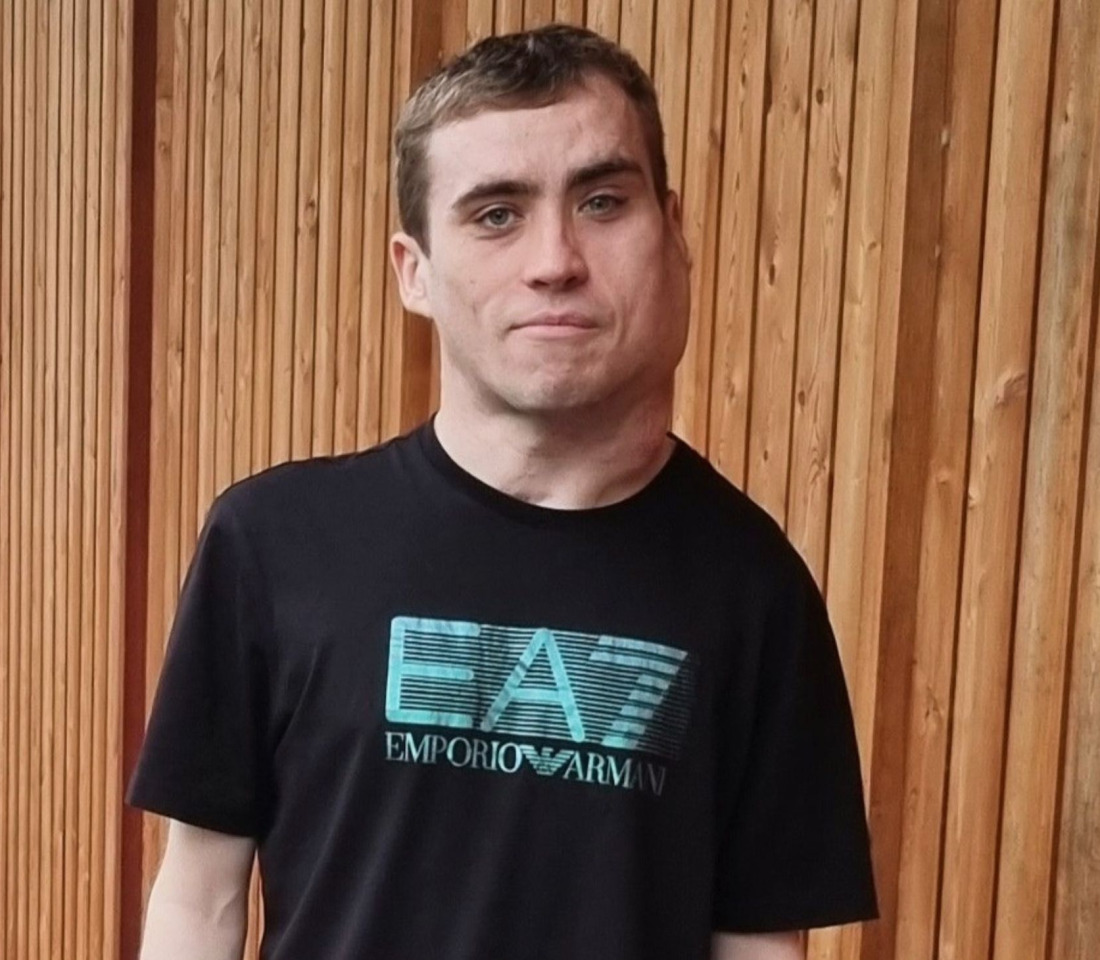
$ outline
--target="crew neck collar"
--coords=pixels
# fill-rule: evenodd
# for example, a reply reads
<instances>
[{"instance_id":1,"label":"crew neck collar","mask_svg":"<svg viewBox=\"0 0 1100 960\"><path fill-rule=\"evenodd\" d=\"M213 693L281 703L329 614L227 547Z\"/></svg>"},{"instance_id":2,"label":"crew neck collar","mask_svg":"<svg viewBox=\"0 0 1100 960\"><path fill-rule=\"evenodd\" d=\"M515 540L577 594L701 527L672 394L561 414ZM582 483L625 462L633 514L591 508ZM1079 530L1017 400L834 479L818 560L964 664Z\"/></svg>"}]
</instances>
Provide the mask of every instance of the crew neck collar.
<instances>
[{"instance_id":1,"label":"crew neck collar","mask_svg":"<svg viewBox=\"0 0 1100 960\"><path fill-rule=\"evenodd\" d=\"M627 515L645 504L665 486L682 465L687 447L683 440L671 433L667 434L674 442L673 451L657 473L641 488L623 499L599 506L573 509L542 506L525 501L499 490L470 473L457 463L443 447L435 430L435 414L416 431L417 443L428 461L444 478L471 498L501 514L530 523L553 526L583 525Z\"/></svg>"}]
</instances>

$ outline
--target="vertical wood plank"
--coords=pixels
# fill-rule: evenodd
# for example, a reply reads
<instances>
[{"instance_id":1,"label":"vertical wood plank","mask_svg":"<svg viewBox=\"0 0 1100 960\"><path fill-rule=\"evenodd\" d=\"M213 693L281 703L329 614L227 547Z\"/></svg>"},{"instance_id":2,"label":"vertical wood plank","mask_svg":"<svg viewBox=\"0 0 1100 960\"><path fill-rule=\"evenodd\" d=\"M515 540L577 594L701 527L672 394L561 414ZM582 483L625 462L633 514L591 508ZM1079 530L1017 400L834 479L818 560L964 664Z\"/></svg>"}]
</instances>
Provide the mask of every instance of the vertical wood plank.
<instances>
[{"instance_id":1,"label":"vertical wood plank","mask_svg":"<svg viewBox=\"0 0 1100 960\"><path fill-rule=\"evenodd\" d=\"M114 29L116 53L112 84L115 103L114 153L112 167L114 204L111 259L112 310L107 317L111 338L112 371L109 391L111 442L108 482L107 580L106 683L107 763L104 806L106 813L104 877L104 954L110 958L120 954L121 924L122 845L121 826L123 759L123 650L126 643L124 574L126 569L127 398L129 394L130 268L130 189L133 37L131 4L126 0L116 0Z\"/></svg>"},{"instance_id":2,"label":"vertical wood plank","mask_svg":"<svg viewBox=\"0 0 1100 960\"><path fill-rule=\"evenodd\" d=\"M585 0L556 0L552 17L555 21L574 25L583 26L585 19Z\"/></svg>"},{"instance_id":3,"label":"vertical wood plank","mask_svg":"<svg viewBox=\"0 0 1100 960\"><path fill-rule=\"evenodd\" d=\"M364 447L377 443L381 437L382 407L382 369L385 284L388 273L389 176L391 111L395 32L395 0L382 0L371 5L371 36L375 38L371 46L368 80L368 103L364 209L364 238L361 269L364 287L360 320L357 415L357 446Z\"/></svg>"},{"instance_id":4,"label":"vertical wood plank","mask_svg":"<svg viewBox=\"0 0 1100 960\"><path fill-rule=\"evenodd\" d=\"M913 661L905 760L905 780L897 886L895 956L934 960L937 940L937 902L942 854L941 843L957 615L957 587L961 562L969 431L968 427L979 294L983 208L972 200L983 193L987 170L989 116L992 97L993 45L988 41L995 29L996 3L991 0L968 0L956 7L947 4L943 43L951 53L946 68L944 105L942 193L936 200L940 209L939 259L930 370L920 376L929 381L928 454L920 512L920 550L912 625ZM913 325L927 324L927 318L912 317Z\"/></svg>"},{"instance_id":5,"label":"vertical wood plank","mask_svg":"<svg viewBox=\"0 0 1100 960\"><path fill-rule=\"evenodd\" d=\"M385 290L385 325L383 331L382 407L381 412L383 437L390 437L408 430L427 416L430 396L431 334L428 321L404 312L392 275L387 271ZM440 22L429 9L413 0L398 0L395 25L393 100L391 107L394 117L413 89L440 62L442 37ZM396 209L390 209L390 231L396 228Z\"/></svg>"},{"instance_id":6,"label":"vertical wood plank","mask_svg":"<svg viewBox=\"0 0 1100 960\"><path fill-rule=\"evenodd\" d=\"M1100 280L1100 248L1098 244L1093 269L1091 387L1089 401L1089 422L1079 521L1080 542L1076 574L1076 601L1069 682L1064 766L1051 949L1048 955L1051 959L1085 960L1096 947L1100 917L1100 872L1094 855L1098 840L1100 784Z\"/></svg>"},{"instance_id":7,"label":"vertical wood plank","mask_svg":"<svg viewBox=\"0 0 1100 960\"><path fill-rule=\"evenodd\" d=\"M653 59L653 37L656 0L621 0L621 22L619 28L619 43L632 54L645 71L651 71ZM734 0L732 6L735 10L738 3ZM724 39L729 54L728 39Z\"/></svg>"},{"instance_id":8,"label":"vertical wood plank","mask_svg":"<svg viewBox=\"0 0 1100 960\"><path fill-rule=\"evenodd\" d=\"M317 316L318 222L322 76L324 49L324 9L327 4L305 3L303 10L301 85L301 99L298 121L299 146L296 221L296 265L293 336L292 421L291 455L295 459L309 456L312 451L313 396L315 376L315 327Z\"/></svg>"},{"instance_id":9,"label":"vertical wood plank","mask_svg":"<svg viewBox=\"0 0 1100 960\"><path fill-rule=\"evenodd\" d=\"M664 2L657 5L653 78L665 127L669 187L679 193L683 192L689 66L692 62L691 37L691 21L693 2L673 3Z\"/></svg>"},{"instance_id":10,"label":"vertical wood plank","mask_svg":"<svg viewBox=\"0 0 1100 960\"><path fill-rule=\"evenodd\" d=\"M225 489L233 480L235 454L234 449L236 382L237 335L239 322L238 294L238 259L240 223L241 100L242 88L242 0L228 0L224 11L222 117L220 162L221 197L219 207L219 235L217 244L216 347L213 424L213 489L216 494Z\"/></svg>"},{"instance_id":11,"label":"vertical wood plank","mask_svg":"<svg viewBox=\"0 0 1100 960\"><path fill-rule=\"evenodd\" d=\"M99 182L101 163L102 117L103 5L90 2L87 90L88 144L86 166L84 341L85 347L83 424L84 446L81 533L86 555L82 579L81 616L81 638L93 638L96 628L96 555L97 529L96 467L99 451L97 429L97 374L101 346L97 318L99 299L99 225L101 209ZM98 956L99 945L93 945L91 928L94 909L92 885L93 872L97 867L94 840L95 702L94 644L86 639L81 646L80 738L79 779L81 786L78 838L77 958L85 960Z\"/></svg>"},{"instance_id":12,"label":"vertical wood plank","mask_svg":"<svg viewBox=\"0 0 1100 960\"><path fill-rule=\"evenodd\" d=\"M466 44L469 46L494 33L494 0L467 0L467 33Z\"/></svg>"},{"instance_id":13,"label":"vertical wood plank","mask_svg":"<svg viewBox=\"0 0 1100 960\"><path fill-rule=\"evenodd\" d=\"M808 126L808 94L814 14L809 2L779 2L773 6L768 69L770 95L765 116L763 176L758 244L756 324L746 492L785 527L792 411L792 388L797 328L804 190Z\"/></svg>"},{"instance_id":14,"label":"vertical wood plank","mask_svg":"<svg viewBox=\"0 0 1100 960\"><path fill-rule=\"evenodd\" d=\"M260 78L262 39L262 0L244 0L242 20L241 119L240 143L239 250L236 284L236 343L234 395L233 448L232 478L237 481L252 472L254 362L256 350L257 256L258 211L257 207L259 164Z\"/></svg>"},{"instance_id":15,"label":"vertical wood plank","mask_svg":"<svg viewBox=\"0 0 1100 960\"><path fill-rule=\"evenodd\" d=\"M336 309L337 327L334 415L335 419L333 444L335 452L342 453L355 449L357 440L357 415L359 379L360 319L364 289L363 261L364 237L364 205L366 174L366 147L368 123L368 67L377 38L372 38L370 5L352 1L347 10L347 45L354 54L345 57L345 84L342 177L339 196L341 211L339 243L338 286Z\"/></svg>"},{"instance_id":16,"label":"vertical wood plank","mask_svg":"<svg viewBox=\"0 0 1100 960\"><path fill-rule=\"evenodd\" d=\"M62 781L57 766L63 744L62 721L57 712L63 701L63 658L58 655L65 629L58 630L59 598L59 476L61 468L60 445L61 384L59 347L63 336L59 329L60 178L63 159L60 152L61 90L60 4L54 3L48 7L47 36L46 152L44 165L47 172L46 197L45 306L46 344L44 457L45 461L43 622L43 779L44 783L42 863L44 876L39 940L42 956L57 956L57 924L60 911L61 847L60 820L63 809Z\"/></svg>"},{"instance_id":17,"label":"vertical wood plank","mask_svg":"<svg viewBox=\"0 0 1100 960\"><path fill-rule=\"evenodd\" d=\"M1061 738L1065 668L1071 620L1070 604L1075 571L1080 476L1088 383L1089 349L1100 194L1100 14L1096 4L1078 0L1061 5L1058 17L1045 189L1031 406L1021 536L1019 581L1011 675L1011 706L1008 727L993 955L996 960L1020 960L1041 956L1048 942L1060 752L1053 747Z\"/></svg>"},{"instance_id":18,"label":"vertical wood plank","mask_svg":"<svg viewBox=\"0 0 1100 960\"><path fill-rule=\"evenodd\" d=\"M1019 512L1031 364L1031 344L1052 12L1049 7L1003 0L1000 10L980 308L964 560L942 890L940 953L960 956L987 955L990 950L997 856L1005 716L1019 533L1016 523L1007 521Z\"/></svg>"},{"instance_id":19,"label":"vertical wood plank","mask_svg":"<svg viewBox=\"0 0 1100 960\"><path fill-rule=\"evenodd\" d=\"M733 0L730 18L725 124L726 146L724 150L715 319L707 454L718 469L735 484L744 485L752 370L752 340L760 187L762 172L765 81L768 29L767 9L750 0Z\"/></svg>"},{"instance_id":20,"label":"vertical wood plank","mask_svg":"<svg viewBox=\"0 0 1100 960\"><path fill-rule=\"evenodd\" d=\"M852 108L859 9L859 0L818 0L815 15L804 220L802 230L802 260L797 324L789 481L786 509L786 530L815 575L818 584L824 584L827 549L827 526L832 468L840 305L848 194Z\"/></svg>"},{"instance_id":21,"label":"vertical wood plank","mask_svg":"<svg viewBox=\"0 0 1100 960\"><path fill-rule=\"evenodd\" d=\"M281 38L277 194L277 213L274 227L275 247L272 356L271 431L270 455L272 463L288 460L291 453L291 409L294 362L295 295L297 224L297 195L299 138L296 134L299 113L301 70L302 0L283 0L280 34Z\"/></svg>"},{"instance_id":22,"label":"vertical wood plank","mask_svg":"<svg viewBox=\"0 0 1100 960\"><path fill-rule=\"evenodd\" d=\"M676 372L673 430L698 450L706 448L709 390L715 308L715 287L724 128L726 63L729 4L724 1L693 5L690 42L692 52L688 93L683 204L684 235L693 260L690 282L692 313L684 356Z\"/></svg>"},{"instance_id":23,"label":"vertical wood plank","mask_svg":"<svg viewBox=\"0 0 1100 960\"><path fill-rule=\"evenodd\" d=\"M47 14L46 0L38 0L31 6L28 47L34 51L29 57L28 78L33 84L32 132L28 152L33 161L34 184L29 206L33 243L27 246L30 257L31 309L26 315L33 326L31 458L31 519L29 567L30 590L29 633L31 664L30 680L29 817L27 824L29 871L28 957L35 960L42 956L42 895L43 871L42 840L44 831L43 812L44 658L43 603L44 547L43 538L45 390L44 382L46 354L45 281L47 164L45 137L47 126L47 46L44 25Z\"/></svg>"},{"instance_id":24,"label":"vertical wood plank","mask_svg":"<svg viewBox=\"0 0 1100 960\"><path fill-rule=\"evenodd\" d=\"M523 0L523 29L527 30L534 29L552 22L554 18L554 0Z\"/></svg>"},{"instance_id":25,"label":"vertical wood plank","mask_svg":"<svg viewBox=\"0 0 1100 960\"><path fill-rule=\"evenodd\" d=\"M252 470L256 471L272 463L273 411L273 352L275 308L275 270L277 245L278 179L282 165L282 142L279 136L281 110L280 91L281 69L281 9L279 0L263 0L262 18L259 138L259 167L257 197L256 311L253 366L255 381L253 389Z\"/></svg>"},{"instance_id":26,"label":"vertical wood plank","mask_svg":"<svg viewBox=\"0 0 1100 960\"><path fill-rule=\"evenodd\" d=\"M9 869L16 852L12 843L12 810L11 787L16 760L12 739L15 722L12 682L15 670L15 631L12 619L9 586L13 583L16 566L11 559L12 500L14 487L11 474L13 425L11 420L13 379L12 328L12 182L11 178L13 129L11 68L14 59L12 5L4 4L0 11L0 649L0 768L6 771L4 786L0 788L0 944L9 950L6 934L12 915L9 897Z\"/></svg>"},{"instance_id":27,"label":"vertical wood plank","mask_svg":"<svg viewBox=\"0 0 1100 960\"><path fill-rule=\"evenodd\" d=\"M196 528L201 527L201 521L216 492L216 465L220 417L218 409L219 391L218 363L219 287L221 276L221 223L230 213L223 208L223 154L225 83L225 15L227 2L231 4L236 0L211 0L207 5L204 96L205 100L205 131L203 139L202 235L202 259L198 381L198 401L195 508Z\"/></svg>"},{"instance_id":28,"label":"vertical wood plank","mask_svg":"<svg viewBox=\"0 0 1100 960\"><path fill-rule=\"evenodd\" d=\"M495 17L495 33L499 35L521 31L523 28L524 0L496 0Z\"/></svg>"},{"instance_id":29,"label":"vertical wood plank","mask_svg":"<svg viewBox=\"0 0 1100 960\"><path fill-rule=\"evenodd\" d=\"M620 28L621 0L587 0L586 7L586 23L588 28L614 41L618 40ZM676 3L672 5L690 7L690 3ZM667 123L667 114L662 110L663 117ZM660 6L666 7L670 5L667 1ZM685 11L690 19L690 9Z\"/></svg>"},{"instance_id":30,"label":"vertical wood plank","mask_svg":"<svg viewBox=\"0 0 1100 960\"><path fill-rule=\"evenodd\" d=\"M12 260L13 370L12 401L12 499L11 568L25 571L20 577L12 579L9 604L15 652L12 679L13 726L12 737L14 764L10 778L11 848L8 865L9 918L5 935L7 954L20 957L26 950L27 873L28 869L26 838L27 806L27 715L29 692L27 626L29 579L25 572L29 548L26 538L29 528L29 415L30 354L33 328L28 321L27 296L30 290L27 247L28 173L33 169L25 162L29 133L27 121L29 95L26 82L27 12L24 4L16 4L13 19L13 83Z\"/></svg>"},{"instance_id":31,"label":"vertical wood plank","mask_svg":"<svg viewBox=\"0 0 1100 960\"><path fill-rule=\"evenodd\" d=\"M205 177L206 105L206 33L207 3L189 0L188 19L190 24L188 86L186 219L185 224L186 251L183 269L183 348L179 529L180 527L178 574L181 581L187 567L202 520L199 510L198 476L201 356L206 227L203 198ZM179 588L180 582L172 584L172 596Z\"/></svg>"},{"instance_id":32,"label":"vertical wood plank","mask_svg":"<svg viewBox=\"0 0 1100 960\"><path fill-rule=\"evenodd\" d=\"M333 452L337 366L340 239L343 204L341 199L344 122L344 88L346 25L347 19L346 0L327 0L325 5L321 103L321 141L317 261L316 332L312 443L312 453L327 455Z\"/></svg>"},{"instance_id":33,"label":"vertical wood plank","mask_svg":"<svg viewBox=\"0 0 1100 960\"><path fill-rule=\"evenodd\" d=\"M68 522L70 541L69 597L70 615L69 657L71 684L66 697L67 725L66 770L66 861L63 957L78 957L78 882L81 846L79 832L83 823L81 804L83 789L80 777L83 737L81 708L84 686L81 669L86 645L81 643L86 618L84 608L84 530L85 392L84 378L88 363L85 346L86 312L86 242L88 114L89 9L87 0L76 0L74 14L73 238L72 243L72 364L69 513Z\"/></svg>"},{"instance_id":34,"label":"vertical wood plank","mask_svg":"<svg viewBox=\"0 0 1100 960\"><path fill-rule=\"evenodd\" d=\"M832 530L826 573L826 593L850 690L865 787L871 785L875 753L875 727L880 669L887 508L893 438L892 433L901 280L905 243L905 211L918 3L904 0L895 4L862 6L846 260L841 339L841 374L838 389L835 481L830 520ZM867 956L860 926L816 931L809 939L810 958Z\"/></svg>"}]
</instances>

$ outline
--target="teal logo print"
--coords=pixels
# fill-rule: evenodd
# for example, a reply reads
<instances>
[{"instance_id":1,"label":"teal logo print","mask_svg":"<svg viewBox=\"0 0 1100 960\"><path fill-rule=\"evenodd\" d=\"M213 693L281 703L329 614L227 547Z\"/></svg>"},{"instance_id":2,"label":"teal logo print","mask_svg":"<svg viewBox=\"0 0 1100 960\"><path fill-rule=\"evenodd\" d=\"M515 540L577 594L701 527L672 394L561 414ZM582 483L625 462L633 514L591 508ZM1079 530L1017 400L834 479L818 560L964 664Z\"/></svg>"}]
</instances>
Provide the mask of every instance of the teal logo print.
<instances>
[{"instance_id":1,"label":"teal logo print","mask_svg":"<svg viewBox=\"0 0 1100 960\"><path fill-rule=\"evenodd\" d=\"M672 760L678 755L689 718L696 666L687 651L651 641L571 631L499 626L462 621L396 617L391 625L385 716L391 724L448 728L473 735L471 757L480 741L497 743L491 756L498 757L504 739L518 738L516 756L539 775L552 776L583 768L596 780L605 775L609 783L628 782L633 771L603 754L588 756L579 749L626 750ZM573 749L527 744L529 738L565 742Z\"/></svg>"}]
</instances>

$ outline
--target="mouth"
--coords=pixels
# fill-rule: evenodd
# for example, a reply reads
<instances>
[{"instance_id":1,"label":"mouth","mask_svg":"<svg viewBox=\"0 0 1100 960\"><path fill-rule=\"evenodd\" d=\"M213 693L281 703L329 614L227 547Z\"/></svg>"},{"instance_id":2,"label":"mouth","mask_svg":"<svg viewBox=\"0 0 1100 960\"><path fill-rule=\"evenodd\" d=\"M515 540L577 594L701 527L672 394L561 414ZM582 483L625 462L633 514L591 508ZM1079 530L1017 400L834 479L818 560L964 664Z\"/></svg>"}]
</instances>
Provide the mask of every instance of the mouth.
<instances>
[{"instance_id":1,"label":"mouth","mask_svg":"<svg viewBox=\"0 0 1100 960\"><path fill-rule=\"evenodd\" d=\"M597 326L595 322L582 314L572 313L542 313L514 325L513 329L537 334L562 336L595 330Z\"/></svg>"}]
</instances>

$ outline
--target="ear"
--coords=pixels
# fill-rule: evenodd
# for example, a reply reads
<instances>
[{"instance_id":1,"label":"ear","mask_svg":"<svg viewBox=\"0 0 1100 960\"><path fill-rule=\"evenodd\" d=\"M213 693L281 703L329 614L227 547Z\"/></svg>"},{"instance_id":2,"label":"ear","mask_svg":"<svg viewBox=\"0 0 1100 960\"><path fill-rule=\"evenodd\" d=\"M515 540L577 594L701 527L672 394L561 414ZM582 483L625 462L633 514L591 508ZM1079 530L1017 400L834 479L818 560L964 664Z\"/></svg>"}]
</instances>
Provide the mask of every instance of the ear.
<instances>
[{"instance_id":1,"label":"ear","mask_svg":"<svg viewBox=\"0 0 1100 960\"><path fill-rule=\"evenodd\" d=\"M391 262L399 287L400 296L406 310L428 318L432 317L428 292L428 273L430 266L428 258L417 241L409 235L399 231L391 237L390 248Z\"/></svg>"},{"instance_id":2,"label":"ear","mask_svg":"<svg viewBox=\"0 0 1100 960\"><path fill-rule=\"evenodd\" d=\"M664 211L666 227L672 235L675 244L686 266L690 269L693 265L690 251L683 233L682 216L682 209L679 195L673 190L669 190L664 203Z\"/></svg>"}]
</instances>

